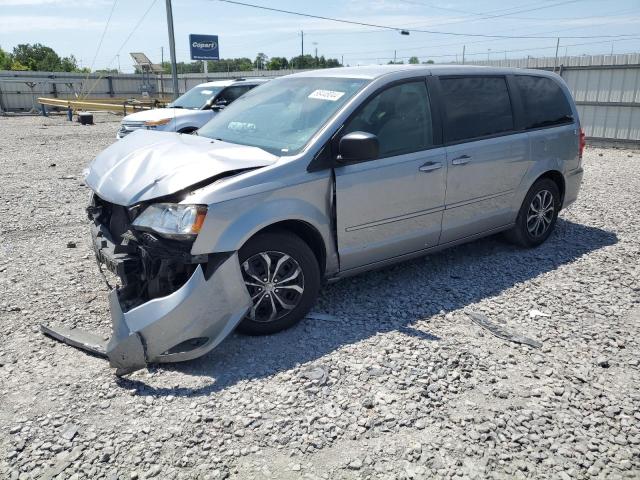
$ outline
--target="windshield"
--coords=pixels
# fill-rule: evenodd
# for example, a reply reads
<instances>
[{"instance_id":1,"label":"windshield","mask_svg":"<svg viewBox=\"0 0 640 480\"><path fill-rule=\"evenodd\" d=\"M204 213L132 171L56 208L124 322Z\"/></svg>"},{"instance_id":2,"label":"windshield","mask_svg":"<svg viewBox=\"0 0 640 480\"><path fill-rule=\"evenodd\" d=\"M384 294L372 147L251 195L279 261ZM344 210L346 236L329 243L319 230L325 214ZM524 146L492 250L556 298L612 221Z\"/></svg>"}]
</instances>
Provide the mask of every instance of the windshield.
<instances>
[{"instance_id":1,"label":"windshield","mask_svg":"<svg viewBox=\"0 0 640 480\"><path fill-rule=\"evenodd\" d=\"M223 87L208 87L205 86L201 87L195 87L176 99L176 100L168 105L168 107L173 108L198 109L202 109L208 100L216 95L221 91Z\"/></svg>"},{"instance_id":2,"label":"windshield","mask_svg":"<svg viewBox=\"0 0 640 480\"><path fill-rule=\"evenodd\" d=\"M198 131L198 135L233 143L257 147L276 155L293 155L300 151L329 118L357 92L368 81L363 79L298 77L284 77L271 81L248 92L226 108Z\"/></svg>"}]
</instances>

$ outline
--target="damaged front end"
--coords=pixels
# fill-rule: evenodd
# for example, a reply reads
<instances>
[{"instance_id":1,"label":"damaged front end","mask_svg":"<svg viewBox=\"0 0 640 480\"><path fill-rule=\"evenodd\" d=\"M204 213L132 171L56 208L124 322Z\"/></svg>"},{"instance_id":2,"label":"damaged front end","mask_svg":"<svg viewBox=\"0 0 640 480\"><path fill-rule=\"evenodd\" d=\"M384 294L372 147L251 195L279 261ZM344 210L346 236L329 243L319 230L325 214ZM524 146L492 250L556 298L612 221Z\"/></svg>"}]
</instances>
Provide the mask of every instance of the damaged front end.
<instances>
[{"instance_id":1,"label":"damaged front end","mask_svg":"<svg viewBox=\"0 0 640 480\"><path fill-rule=\"evenodd\" d=\"M148 363L184 361L199 357L213 348L232 332L252 303L243 280L236 251L195 256L191 254L193 239L176 240L163 237L152 231L142 231L132 227L132 221L146 206L127 207L111 204L94 195L88 212L91 223L92 242L100 270L105 268L117 276L121 285L111 289L109 297L113 335L108 342L82 330L45 326L41 327L44 333L66 343L107 357L116 374L122 375L145 367Z\"/></svg>"}]
</instances>

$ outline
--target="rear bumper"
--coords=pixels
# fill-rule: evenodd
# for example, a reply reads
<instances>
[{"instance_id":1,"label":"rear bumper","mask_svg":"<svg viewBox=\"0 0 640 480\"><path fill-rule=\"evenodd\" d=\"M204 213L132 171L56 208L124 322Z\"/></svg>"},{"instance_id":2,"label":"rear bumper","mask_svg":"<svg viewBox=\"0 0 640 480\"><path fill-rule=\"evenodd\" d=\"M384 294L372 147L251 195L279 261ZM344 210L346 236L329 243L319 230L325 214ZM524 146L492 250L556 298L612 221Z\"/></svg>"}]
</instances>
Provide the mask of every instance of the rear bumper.
<instances>
[{"instance_id":1,"label":"rear bumper","mask_svg":"<svg viewBox=\"0 0 640 480\"><path fill-rule=\"evenodd\" d=\"M584 171L582 167L576 169L569 172L565 176L565 192L563 204L562 208L565 208L572 204L577 199L580 188L582 181Z\"/></svg>"}]
</instances>

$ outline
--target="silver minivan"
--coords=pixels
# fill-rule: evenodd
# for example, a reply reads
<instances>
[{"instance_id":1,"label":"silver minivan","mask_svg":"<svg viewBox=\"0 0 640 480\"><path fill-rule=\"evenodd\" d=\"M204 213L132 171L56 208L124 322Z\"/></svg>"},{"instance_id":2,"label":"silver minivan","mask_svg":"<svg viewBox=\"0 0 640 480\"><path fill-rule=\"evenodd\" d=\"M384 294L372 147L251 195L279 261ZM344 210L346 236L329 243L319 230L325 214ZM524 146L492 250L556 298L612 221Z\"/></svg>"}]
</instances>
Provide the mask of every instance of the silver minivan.
<instances>
[{"instance_id":1,"label":"silver minivan","mask_svg":"<svg viewBox=\"0 0 640 480\"><path fill-rule=\"evenodd\" d=\"M113 335L108 344L93 343L122 374L154 362L182 361L204 355L236 328L250 334L270 334L291 326L308 314L323 283L501 232L523 247L537 247L551 235L559 211L576 200L583 173L581 159L584 140L574 102L563 80L551 72L481 67L395 65L318 70L277 78L246 93L193 135L165 134L138 130L100 153L89 167L85 182L93 191L89 214L95 251L99 264L118 275L121 285L110 292ZM74 333L46 327L48 333L74 344Z\"/></svg>"}]
</instances>

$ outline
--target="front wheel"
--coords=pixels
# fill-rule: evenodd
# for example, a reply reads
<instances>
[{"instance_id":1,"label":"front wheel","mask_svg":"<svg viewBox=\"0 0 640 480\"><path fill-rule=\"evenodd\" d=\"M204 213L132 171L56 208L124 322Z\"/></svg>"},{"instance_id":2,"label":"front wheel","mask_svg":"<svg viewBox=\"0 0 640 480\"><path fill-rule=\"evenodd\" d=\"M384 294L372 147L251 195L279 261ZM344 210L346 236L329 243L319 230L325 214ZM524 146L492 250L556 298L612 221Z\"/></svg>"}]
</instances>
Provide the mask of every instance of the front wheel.
<instances>
[{"instance_id":1,"label":"front wheel","mask_svg":"<svg viewBox=\"0 0 640 480\"><path fill-rule=\"evenodd\" d=\"M561 205L560 194L557 184L548 178L542 178L533 185L525 197L514 226L506 235L509 240L524 247L532 248L541 245L549 236L554 228Z\"/></svg>"},{"instance_id":2,"label":"front wheel","mask_svg":"<svg viewBox=\"0 0 640 480\"><path fill-rule=\"evenodd\" d=\"M244 281L252 300L252 306L238 327L240 332L252 335L272 334L293 326L307 314L316 300L320 286L320 270L315 255L306 243L295 235L284 232L268 232L258 234L247 242L239 251L240 266Z\"/></svg>"}]
</instances>

